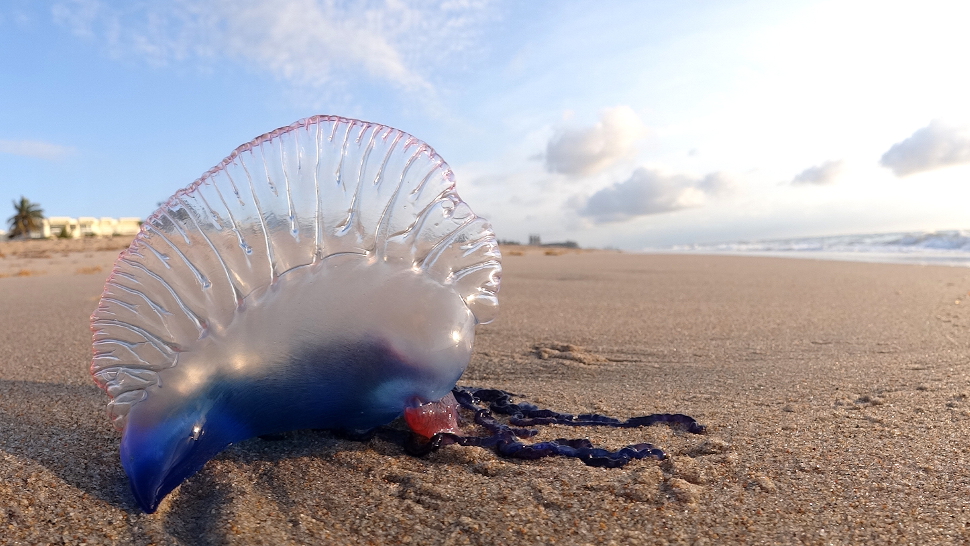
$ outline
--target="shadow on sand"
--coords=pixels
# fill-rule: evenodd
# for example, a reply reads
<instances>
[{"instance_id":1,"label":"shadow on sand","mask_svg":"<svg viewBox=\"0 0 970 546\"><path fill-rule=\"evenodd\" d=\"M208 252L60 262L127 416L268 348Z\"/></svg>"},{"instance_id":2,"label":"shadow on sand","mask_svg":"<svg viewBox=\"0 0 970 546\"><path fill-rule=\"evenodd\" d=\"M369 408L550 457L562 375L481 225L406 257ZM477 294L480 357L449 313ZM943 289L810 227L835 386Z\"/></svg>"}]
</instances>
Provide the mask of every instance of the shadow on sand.
<instances>
[{"instance_id":1,"label":"shadow on sand","mask_svg":"<svg viewBox=\"0 0 970 546\"><path fill-rule=\"evenodd\" d=\"M328 431L305 430L285 434L277 441L251 439L230 447L181 485L177 492L177 499L165 510L153 515L144 515L135 502L118 458L120 434L113 429L105 417L106 396L96 387L24 381L0 380L0 451L41 465L72 487L104 502L113 508L127 513L129 530L136 541L155 542L160 538L183 544L219 544L231 542L225 531L233 518L231 476L240 471L253 472L253 485L273 498L274 503L284 512L296 509L296 502L289 498L289 488L278 483L273 469L283 461L304 457L329 458L336 452L363 449L361 442L339 438Z\"/></svg>"}]
</instances>

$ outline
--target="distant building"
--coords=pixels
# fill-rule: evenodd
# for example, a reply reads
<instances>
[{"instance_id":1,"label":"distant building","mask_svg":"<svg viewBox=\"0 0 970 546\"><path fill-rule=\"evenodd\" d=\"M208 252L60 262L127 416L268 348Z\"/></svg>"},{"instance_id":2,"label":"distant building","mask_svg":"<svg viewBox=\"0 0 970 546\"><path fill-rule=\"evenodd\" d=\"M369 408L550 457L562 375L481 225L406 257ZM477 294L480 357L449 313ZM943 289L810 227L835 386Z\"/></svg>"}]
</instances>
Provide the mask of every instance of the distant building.
<instances>
[{"instance_id":1,"label":"distant building","mask_svg":"<svg viewBox=\"0 0 970 546\"><path fill-rule=\"evenodd\" d=\"M50 227L47 219L45 217L41 222L41 227L40 231L34 230L29 230L29 238L34 239L42 239L50 237L51 235Z\"/></svg>"},{"instance_id":2,"label":"distant building","mask_svg":"<svg viewBox=\"0 0 970 546\"><path fill-rule=\"evenodd\" d=\"M35 228L30 230L27 235L22 234L15 237L15 240L30 239L43 239L51 237L51 230L47 218L41 219L39 229ZM7 238L8 232L4 230L0 230L0 237Z\"/></svg>"},{"instance_id":3,"label":"distant building","mask_svg":"<svg viewBox=\"0 0 970 546\"><path fill-rule=\"evenodd\" d=\"M99 221L99 227L102 236L110 236L114 235L119 222L117 219L108 217L101 217Z\"/></svg>"},{"instance_id":4,"label":"distant building","mask_svg":"<svg viewBox=\"0 0 970 546\"><path fill-rule=\"evenodd\" d=\"M66 217L51 217L44 220L49 225L49 236L58 237L63 237L66 229L66 236L73 238L80 238L80 232L78 229L78 223L77 219Z\"/></svg>"},{"instance_id":5,"label":"distant building","mask_svg":"<svg viewBox=\"0 0 970 546\"><path fill-rule=\"evenodd\" d=\"M142 220L137 217L123 217L118 220L118 224L114 226L114 235L125 236L133 236L138 234L141 228Z\"/></svg>"},{"instance_id":6,"label":"distant building","mask_svg":"<svg viewBox=\"0 0 970 546\"><path fill-rule=\"evenodd\" d=\"M66 229L66 236L71 238L90 237L135 236L140 230L142 222L139 217L123 217L119 219L108 217L97 218L93 217L81 217L77 218L65 217L51 217L41 220L41 230L33 230L29 237L33 239L41 239L62 236ZM0 232L1 236L7 232Z\"/></svg>"},{"instance_id":7,"label":"distant building","mask_svg":"<svg viewBox=\"0 0 970 546\"><path fill-rule=\"evenodd\" d=\"M573 241L568 241L547 243L543 244L539 235L529 235L528 245L533 246L550 247L565 248L576 249L580 248L577 242Z\"/></svg>"},{"instance_id":8,"label":"distant building","mask_svg":"<svg viewBox=\"0 0 970 546\"><path fill-rule=\"evenodd\" d=\"M78 231L80 232L80 236L85 237L97 237L102 235L100 227L100 221L98 218L90 217L79 217L77 221L78 223Z\"/></svg>"}]
</instances>

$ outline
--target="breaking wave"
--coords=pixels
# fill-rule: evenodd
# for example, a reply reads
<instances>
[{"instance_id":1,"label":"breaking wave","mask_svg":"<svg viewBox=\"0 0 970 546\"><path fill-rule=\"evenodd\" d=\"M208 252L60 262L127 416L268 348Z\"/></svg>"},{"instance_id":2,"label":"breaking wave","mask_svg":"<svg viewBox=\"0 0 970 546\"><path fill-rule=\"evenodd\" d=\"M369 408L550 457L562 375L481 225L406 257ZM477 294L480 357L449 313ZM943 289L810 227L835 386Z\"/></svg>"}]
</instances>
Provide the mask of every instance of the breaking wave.
<instances>
[{"instance_id":1,"label":"breaking wave","mask_svg":"<svg viewBox=\"0 0 970 546\"><path fill-rule=\"evenodd\" d=\"M678 245L662 250L677 252L716 253L796 257L841 260L962 266L970 267L970 230L946 230L933 232L907 232L809 237L707 244ZM662 249L650 249L647 251L658 251Z\"/></svg>"}]
</instances>

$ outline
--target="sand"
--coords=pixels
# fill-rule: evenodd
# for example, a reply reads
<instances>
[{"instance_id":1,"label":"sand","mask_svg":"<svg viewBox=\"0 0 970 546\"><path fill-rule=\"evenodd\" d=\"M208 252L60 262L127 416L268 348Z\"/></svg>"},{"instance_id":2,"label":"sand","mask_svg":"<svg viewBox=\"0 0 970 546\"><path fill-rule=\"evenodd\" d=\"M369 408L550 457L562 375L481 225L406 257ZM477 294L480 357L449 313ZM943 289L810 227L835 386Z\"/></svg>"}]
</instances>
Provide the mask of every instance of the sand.
<instances>
[{"instance_id":1,"label":"sand","mask_svg":"<svg viewBox=\"0 0 970 546\"><path fill-rule=\"evenodd\" d=\"M399 446L380 440L353 442L322 431L301 431L274 442L255 439L232 446L168 497L154 515L140 513L118 460L119 437L103 414L107 398L89 379L90 338L87 322L118 249L50 252L43 259L15 253L7 242L0 250L0 274L24 269L43 273L0 277L0 544L476 544L967 543L970 539L970 269L724 256L654 255L506 248L501 314L497 322L479 328L474 358L461 384L507 389L545 407L575 413L593 411L624 418L654 412L686 412L710 427L702 436L662 426L628 430L544 427L540 439L587 436L612 448L647 440L667 450L669 459L635 461L621 469L591 468L574 459L506 460L480 449L451 446L420 460L403 454Z\"/></svg>"},{"instance_id":2,"label":"sand","mask_svg":"<svg viewBox=\"0 0 970 546\"><path fill-rule=\"evenodd\" d=\"M21 240L11 241L4 238L0 239L0 278L45 275L82 274L99 274L106 276L116 256L131 243L132 237L113 237L111 238L51 239L43 240Z\"/></svg>"}]
</instances>

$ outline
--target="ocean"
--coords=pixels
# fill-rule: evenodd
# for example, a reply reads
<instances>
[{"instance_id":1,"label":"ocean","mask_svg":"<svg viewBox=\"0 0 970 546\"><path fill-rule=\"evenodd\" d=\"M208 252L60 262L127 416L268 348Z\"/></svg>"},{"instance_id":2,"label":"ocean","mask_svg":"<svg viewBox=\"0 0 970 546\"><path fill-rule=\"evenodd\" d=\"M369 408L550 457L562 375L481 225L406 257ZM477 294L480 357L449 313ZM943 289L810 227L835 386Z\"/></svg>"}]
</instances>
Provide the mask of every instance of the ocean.
<instances>
[{"instance_id":1,"label":"ocean","mask_svg":"<svg viewBox=\"0 0 970 546\"><path fill-rule=\"evenodd\" d=\"M646 248L644 252L661 252L768 256L836 260L970 267L970 230L949 230L932 232L908 232L810 237L708 244L681 245L665 248Z\"/></svg>"}]
</instances>

